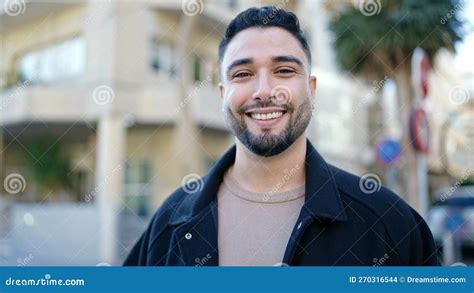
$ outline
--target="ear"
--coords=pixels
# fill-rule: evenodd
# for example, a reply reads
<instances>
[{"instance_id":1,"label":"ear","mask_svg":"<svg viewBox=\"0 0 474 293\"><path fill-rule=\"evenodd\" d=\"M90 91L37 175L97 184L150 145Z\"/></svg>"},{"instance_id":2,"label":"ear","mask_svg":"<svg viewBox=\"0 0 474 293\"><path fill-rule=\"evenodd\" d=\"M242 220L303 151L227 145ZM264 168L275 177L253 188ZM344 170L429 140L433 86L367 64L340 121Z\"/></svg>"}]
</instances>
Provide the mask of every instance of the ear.
<instances>
[{"instance_id":1,"label":"ear","mask_svg":"<svg viewBox=\"0 0 474 293\"><path fill-rule=\"evenodd\" d=\"M314 106L316 93L317 85L317 80L316 76L312 75L310 75L308 80L308 84L310 89L311 95L311 100Z\"/></svg>"},{"instance_id":2,"label":"ear","mask_svg":"<svg viewBox=\"0 0 474 293\"><path fill-rule=\"evenodd\" d=\"M222 82L219 82L218 86L219 88L219 92L221 100L223 100L225 96L225 87Z\"/></svg>"}]
</instances>

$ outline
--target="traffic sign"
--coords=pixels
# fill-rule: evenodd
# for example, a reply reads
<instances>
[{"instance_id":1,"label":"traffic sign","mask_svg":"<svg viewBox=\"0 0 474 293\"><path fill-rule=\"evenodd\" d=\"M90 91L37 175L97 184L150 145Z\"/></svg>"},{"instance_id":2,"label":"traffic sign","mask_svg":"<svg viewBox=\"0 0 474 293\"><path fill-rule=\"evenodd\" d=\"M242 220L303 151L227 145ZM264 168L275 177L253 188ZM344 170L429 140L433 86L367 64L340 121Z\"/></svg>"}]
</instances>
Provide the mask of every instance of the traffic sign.
<instances>
[{"instance_id":1,"label":"traffic sign","mask_svg":"<svg viewBox=\"0 0 474 293\"><path fill-rule=\"evenodd\" d=\"M399 142L395 140L391 139L382 139L376 146L377 156L377 160L381 163L387 166L390 166L396 163L400 157L401 153L401 146Z\"/></svg>"},{"instance_id":2,"label":"traffic sign","mask_svg":"<svg viewBox=\"0 0 474 293\"><path fill-rule=\"evenodd\" d=\"M412 143L415 149L427 155L429 148L429 123L425 111L421 108L417 108L413 110L410 116L410 126L409 124L410 131L410 135Z\"/></svg>"},{"instance_id":3,"label":"traffic sign","mask_svg":"<svg viewBox=\"0 0 474 293\"><path fill-rule=\"evenodd\" d=\"M418 97L422 98L426 98L428 94L429 90L428 77L428 73L431 67L429 59L427 54L423 49L418 47L413 53L412 60L412 74L413 84Z\"/></svg>"}]
</instances>

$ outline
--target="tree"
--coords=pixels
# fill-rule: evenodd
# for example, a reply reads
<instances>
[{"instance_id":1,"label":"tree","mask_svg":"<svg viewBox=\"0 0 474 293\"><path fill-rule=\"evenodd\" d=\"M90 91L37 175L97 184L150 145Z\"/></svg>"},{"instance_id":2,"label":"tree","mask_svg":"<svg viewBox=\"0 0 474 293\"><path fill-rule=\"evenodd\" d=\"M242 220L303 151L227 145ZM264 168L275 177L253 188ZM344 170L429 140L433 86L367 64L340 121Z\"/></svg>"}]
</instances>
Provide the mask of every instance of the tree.
<instances>
[{"instance_id":1,"label":"tree","mask_svg":"<svg viewBox=\"0 0 474 293\"><path fill-rule=\"evenodd\" d=\"M411 82L411 56L416 47L421 47L426 51L431 59L442 47L454 52L454 44L463 38L463 24L459 14L465 2L456 0L367 0L369 1L337 2L331 2L326 6L332 13L330 28L335 38L334 45L338 62L343 69L357 75L361 75L368 80L381 80L387 77L393 79L397 85L399 104L402 120L403 135L402 144L404 163L402 167L405 178L406 193L412 205L419 209L418 196L418 186L417 163L414 150L411 144L408 128L409 115L415 101L415 95Z\"/></svg>"},{"instance_id":2,"label":"tree","mask_svg":"<svg viewBox=\"0 0 474 293\"><path fill-rule=\"evenodd\" d=\"M70 175L71 169L71 163L66 152L65 153L64 147L58 140L58 138L51 136L47 136L45 137L25 142L24 145L25 150L23 155L24 155L26 166L28 166L32 178L42 192L48 192L71 191L72 185L72 179Z\"/></svg>"}]
</instances>

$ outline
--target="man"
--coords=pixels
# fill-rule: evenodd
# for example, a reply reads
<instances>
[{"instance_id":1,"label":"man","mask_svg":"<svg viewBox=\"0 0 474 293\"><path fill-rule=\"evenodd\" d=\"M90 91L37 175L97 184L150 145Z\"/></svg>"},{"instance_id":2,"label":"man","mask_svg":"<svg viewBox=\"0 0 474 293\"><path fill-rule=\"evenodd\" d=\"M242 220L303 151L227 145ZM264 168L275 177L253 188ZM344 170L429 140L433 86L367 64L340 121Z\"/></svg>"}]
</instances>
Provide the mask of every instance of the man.
<instances>
[{"instance_id":1,"label":"man","mask_svg":"<svg viewBox=\"0 0 474 293\"><path fill-rule=\"evenodd\" d=\"M325 162L306 137L305 131L313 113L316 88L316 77L310 75L311 54L307 41L294 14L274 7L250 8L239 14L229 25L219 47L219 59L222 81L219 85L225 119L236 140L234 146L224 154L203 180L202 189L194 194L186 193L187 188L179 188L162 205L124 263L125 265L156 266L198 266L205 265L236 266L257 266L288 265L292 266L339 265L351 266L394 265L438 265L435 246L430 230L419 214L392 192L380 186L369 192L364 188L365 181Z\"/></svg>"}]
</instances>

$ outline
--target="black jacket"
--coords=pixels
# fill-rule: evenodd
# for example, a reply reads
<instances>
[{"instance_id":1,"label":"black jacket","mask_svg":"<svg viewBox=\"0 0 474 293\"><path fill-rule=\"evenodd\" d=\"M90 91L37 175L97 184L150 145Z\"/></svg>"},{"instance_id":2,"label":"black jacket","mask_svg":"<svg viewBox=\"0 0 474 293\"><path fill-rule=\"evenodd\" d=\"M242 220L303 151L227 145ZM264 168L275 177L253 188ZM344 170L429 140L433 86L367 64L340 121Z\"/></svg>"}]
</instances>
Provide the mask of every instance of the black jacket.
<instances>
[{"instance_id":1,"label":"black jacket","mask_svg":"<svg viewBox=\"0 0 474 293\"><path fill-rule=\"evenodd\" d=\"M370 195L361 191L360 178L328 164L307 141L305 202L287 245L282 264L293 266L361 266L394 265L402 266L413 265L439 265L434 241L431 232L422 217L403 200L391 191L383 187ZM236 150L235 146L228 150L203 179L202 189L193 194L188 194L181 188L177 190L163 203L154 216L149 226L138 241L125 261L123 265L154 266L218 266L217 223L217 204L216 195L225 171L234 163Z\"/></svg>"}]
</instances>

